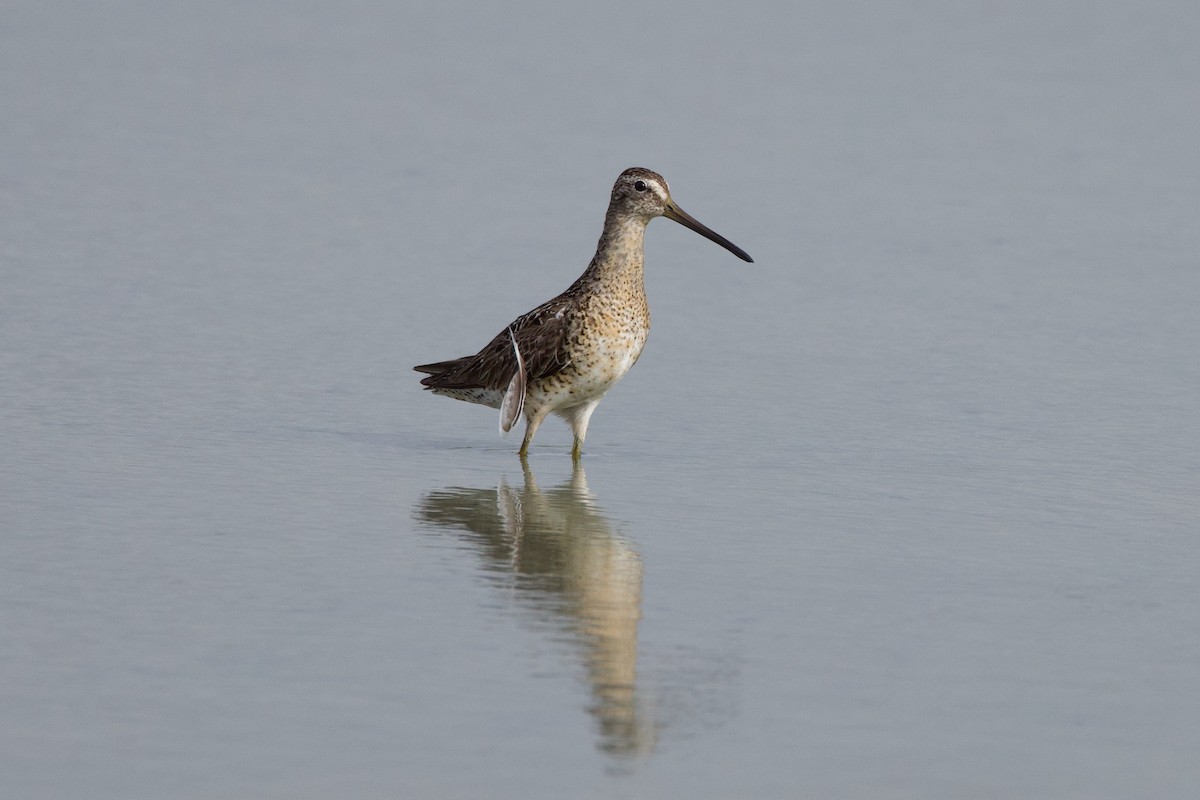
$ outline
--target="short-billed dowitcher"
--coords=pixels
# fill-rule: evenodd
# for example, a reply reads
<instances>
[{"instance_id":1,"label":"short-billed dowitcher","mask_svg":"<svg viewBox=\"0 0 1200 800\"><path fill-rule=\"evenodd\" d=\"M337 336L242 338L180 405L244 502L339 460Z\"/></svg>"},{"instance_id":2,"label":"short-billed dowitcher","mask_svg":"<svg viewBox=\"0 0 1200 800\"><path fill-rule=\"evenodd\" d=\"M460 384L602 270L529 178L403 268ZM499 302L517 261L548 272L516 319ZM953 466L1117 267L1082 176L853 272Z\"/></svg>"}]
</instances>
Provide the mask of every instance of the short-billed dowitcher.
<instances>
[{"instance_id":1,"label":"short-billed dowitcher","mask_svg":"<svg viewBox=\"0 0 1200 800\"><path fill-rule=\"evenodd\" d=\"M507 433L524 412L527 422L520 453L523 459L540 424L551 411L564 418L574 431L573 458L579 459L591 416L603 396L625 375L641 355L650 327L650 317L644 286L644 232L649 221L662 215L694 230L748 262L753 261L746 252L694 219L673 202L665 178L648 169L632 168L623 172L615 182L596 254L583 274L563 293L514 320L475 355L413 368L429 375L420 382L435 393L500 409L500 428Z\"/></svg>"}]
</instances>

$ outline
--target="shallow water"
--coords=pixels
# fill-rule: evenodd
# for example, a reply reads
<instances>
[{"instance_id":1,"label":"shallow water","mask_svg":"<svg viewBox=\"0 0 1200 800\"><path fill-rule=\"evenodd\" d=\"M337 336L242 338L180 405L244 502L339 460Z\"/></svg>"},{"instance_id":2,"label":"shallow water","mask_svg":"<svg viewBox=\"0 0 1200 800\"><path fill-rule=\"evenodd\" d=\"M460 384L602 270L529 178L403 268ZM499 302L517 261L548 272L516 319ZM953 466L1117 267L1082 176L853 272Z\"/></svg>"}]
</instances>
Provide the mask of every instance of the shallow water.
<instances>
[{"instance_id":1,"label":"shallow water","mask_svg":"<svg viewBox=\"0 0 1200 800\"><path fill-rule=\"evenodd\" d=\"M534 4L480 11L263 3L204 6L8 4L0 14L0 231L0 788L13 797L733 797L1194 796L1200 785L1200 591L1200 360L1198 19L1189 4L996 6L611 6L567 12ZM524 469L490 411L422 393L410 365L471 352L515 316L569 285L591 256L612 179L634 163L662 171L682 207L754 255L752 266L666 220L649 227L647 280L655 327L640 363L595 412L582 468L572 469L566 426L547 421Z\"/></svg>"}]
</instances>

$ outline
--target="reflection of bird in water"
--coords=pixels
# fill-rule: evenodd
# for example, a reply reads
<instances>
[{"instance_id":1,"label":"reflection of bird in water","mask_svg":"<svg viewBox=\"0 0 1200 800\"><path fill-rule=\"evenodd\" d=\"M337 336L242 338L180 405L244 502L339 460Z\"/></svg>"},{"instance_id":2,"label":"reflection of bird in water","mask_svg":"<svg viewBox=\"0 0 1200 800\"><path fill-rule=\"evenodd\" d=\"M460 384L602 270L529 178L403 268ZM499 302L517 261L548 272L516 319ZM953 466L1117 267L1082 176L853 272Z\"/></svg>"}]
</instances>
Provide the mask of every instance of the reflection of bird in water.
<instances>
[{"instance_id":1,"label":"reflection of bird in water","mask_svg":"<svg viewBox=\"0 0 1200 800\"><path fill-rule=\"evenodd\" d=\"M562 621L578 637L594 702L589 710L600 723L600 748L614 755L629 755L652 751L657 733L639 708L636 689L637 633L641 604L642 560L624 539L614 534L589 493L583 469L576 463L570 482L543 492L525 463L523 490L512 489L502 480L498 489L452 488L427 494L416 511L421 520L435 525L464 531L463 536L488 560L490 568L512 572L520 596L543 619Z\"/></svg>"}]
</instances>

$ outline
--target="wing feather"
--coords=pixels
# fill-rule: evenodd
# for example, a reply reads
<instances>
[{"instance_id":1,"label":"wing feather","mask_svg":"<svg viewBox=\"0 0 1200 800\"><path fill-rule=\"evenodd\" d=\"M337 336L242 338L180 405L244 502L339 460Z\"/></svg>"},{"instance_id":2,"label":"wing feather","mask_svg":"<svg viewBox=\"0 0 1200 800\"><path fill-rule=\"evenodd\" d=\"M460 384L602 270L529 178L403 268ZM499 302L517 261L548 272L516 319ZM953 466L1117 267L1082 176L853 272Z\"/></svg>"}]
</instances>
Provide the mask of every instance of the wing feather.
<instances>
[{"instance_id":1,"label":"wing feather","mask_svg":"<svg viewBox=\"0 0 1200 800\"><path fill-rule=\"evenodd\" d=\"M509 383L503 398L500 409L500 428L502 433L508 433L521 415L525 401L527 386L527 374L523 358L515 335L511 327L508 331L517 368Z\"/></svg>"},{"instance_id":2,"label":"wing feather","mask_svg":"<svg viewBox=\"0 0 1200 800\"><path fill-rule=\"evenodd\" d=\"M571 301L560 296L519 317L495 337L477 355L416 367L417 371L430 373L420 382L428 388L507 390L513 379L523 367L525 374L524 386L561 371L570 362L565 354Z\"/></svg>"}]
</instances>

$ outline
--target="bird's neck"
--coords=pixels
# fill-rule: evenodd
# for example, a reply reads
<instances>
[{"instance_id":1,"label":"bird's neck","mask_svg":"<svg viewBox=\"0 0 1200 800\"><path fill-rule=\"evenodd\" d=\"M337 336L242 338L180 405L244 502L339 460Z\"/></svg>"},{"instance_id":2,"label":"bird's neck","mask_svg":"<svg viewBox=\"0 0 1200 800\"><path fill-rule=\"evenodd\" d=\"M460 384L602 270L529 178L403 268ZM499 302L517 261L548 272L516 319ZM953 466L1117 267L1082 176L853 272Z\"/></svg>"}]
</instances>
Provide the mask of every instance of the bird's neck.
<instances>
[{"instance_id":1,"label":"bird's neck","mask_svg":"<svg viewBox=\"0 0 1200 800\"><path fill-rule=\"evenodd\" d=\"M614 213L611 209L606 217L604 228L598 244L596 253L587 272L594 278L602 280L623 280L636 279L640 284L644 262L644 237L647 221L639 218Z\"/></svg>"}]
</instances>

